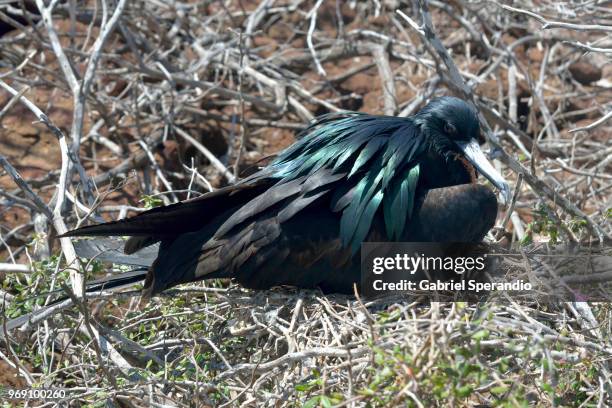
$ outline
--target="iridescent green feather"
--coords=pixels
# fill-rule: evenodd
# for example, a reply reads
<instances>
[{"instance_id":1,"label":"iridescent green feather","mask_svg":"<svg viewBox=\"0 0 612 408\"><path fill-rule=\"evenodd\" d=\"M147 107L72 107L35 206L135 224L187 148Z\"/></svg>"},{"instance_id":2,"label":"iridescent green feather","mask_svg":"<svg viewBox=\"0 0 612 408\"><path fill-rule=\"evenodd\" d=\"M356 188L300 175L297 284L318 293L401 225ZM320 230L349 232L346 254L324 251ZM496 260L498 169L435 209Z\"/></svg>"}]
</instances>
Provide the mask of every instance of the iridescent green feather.
<instances>
[{"instance_id":1,"label":"iridescent green feather","mask_svg":"<svg viewBox=\"0 0 612 408\"><path fill-rule=\"evenodd\" d=\"M382 177L382 166L379 159L374 163L370 169L357 184L351 201L347 208L344 209L341 220L340 229L340 236L343 246L350 246L354 248L354 244L362 242L368 232L371 219L368 223L368 229L364 229L362 216L366 213L370 213L374 214L380 204L380 200L373 200L374 196L379 193L381 194L380 198L382 199L382 191L378 188ZM356 233L359 229L360 234Z\"/></svg>"},{"instance_id":2,"label":"iridescent green feather","mask_svg":"<svg viewBox=\"0 0 612 408\"><path fill-rule=\"evenodd\" d=\"M402 177L396 179L389 187L386 192L383 207L384 216L387 235L391 240L397 240L401 238L406 225L406 221L411 218L414 205L415 193L420 171L420 167L417 163L417 165L404 171Z\"/></svg>"},{"instance_id":3,"label":"iridescent green feather","mask_svg":"<svg viewBox=\"0 0 612 408\"><path fill-rule=\"evenodd\" d=\"M355 161L352 168L348 175L349 178L364 166L379 150L387 142L387 138L381 137L375 137L368 142L366 146L362 149L359 155Z\"/></svg>"},{"instance_id":4,"label":"iridescent green feather","mask_svg":"<svg viewBox=\"0 0 612 408\"><path fill-rule=\"evenodd\" d=\"M404 231L406 223L410 218L414 204L415 192L420 170L417 162L424 149L423 137L417 130L412 119L386 116L376 116L357 113L349 113L344 116L330 115L321 119L305 131L303 138L276 158L270 167L271 175L279 179L278 184L283 184L304 176L311 176L324 167L332 170L333 174L345 174L344 178L334 181L332 205L335 211L342 211L340 226L340 237L344 246L356 251L369 232L373 218L382 204L388 239L399 239Z\"/></svg>"}]
</instances>

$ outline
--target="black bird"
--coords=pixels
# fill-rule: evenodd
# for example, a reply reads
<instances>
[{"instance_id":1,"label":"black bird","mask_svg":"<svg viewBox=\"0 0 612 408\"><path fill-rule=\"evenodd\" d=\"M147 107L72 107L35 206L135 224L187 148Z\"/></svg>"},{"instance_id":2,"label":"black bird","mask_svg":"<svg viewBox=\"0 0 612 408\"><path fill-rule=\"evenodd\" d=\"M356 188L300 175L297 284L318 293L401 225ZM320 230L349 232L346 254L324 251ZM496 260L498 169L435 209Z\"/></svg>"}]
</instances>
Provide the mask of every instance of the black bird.
<instances>
[{"instance_id":1,"label":"black bird","mask_svg":"<svg viewBox=\"0 0 612 408\"><path fill-rule=\"evenodd\" d=\"M408 118L372 115L354 112L325 115L308 127L297 142L282 152L268 165L240 182L193 199L164 207L156 208L124 220L80 228L66 233L64 237L87 236L131 236L124 248L126 254L133 254L159 242L158 254L148 270L111 278L103 284L110 287L145 279L144 295L151 296L177 284L212 278L233 278L245 287L260 289L283 285L311 288L318 287L327 292L352 292L354 284L360 281L359 247L363 241L447 241L479 242L494 223L497 212L497 198L489 188L476 184L477 173L481 173L508 198L509 186L481 152L478 142L480 131L477 115L464 101L453 97L442 97L433 100L416 115Z\"/></svg>"}]
</instances>

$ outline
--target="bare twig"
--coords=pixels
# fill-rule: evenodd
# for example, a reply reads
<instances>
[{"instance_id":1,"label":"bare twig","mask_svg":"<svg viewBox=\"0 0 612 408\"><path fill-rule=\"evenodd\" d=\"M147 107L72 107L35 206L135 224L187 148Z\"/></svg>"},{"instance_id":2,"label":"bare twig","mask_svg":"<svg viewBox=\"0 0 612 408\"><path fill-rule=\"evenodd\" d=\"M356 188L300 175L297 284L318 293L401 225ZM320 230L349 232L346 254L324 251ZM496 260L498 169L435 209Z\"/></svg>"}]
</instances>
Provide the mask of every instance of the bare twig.
<instances>
[{"instance_id":1,"label":"bare twig","mask_svg":"<svg viewBox=\"0 0 612 408\"><path fill-rule=\"evenodd\" d=\"M549 21L543 17L533 12L526 10L496 3L500 7L506 10L527 15L534 18L543 24L542 29L546 29L561 28L580 31L597 31L612 32L612 26L581 24L576 24L557 21Z\"/></svg>"},{"instance_id":2,"label":"bare twig","mask_svg":"<svg viewBox=\"0 0 612 408\"><path fill-rule=\"evenodd\" d=\"M572 129L569 130L570 133L581 131L589 131L603 124L609 120L612 116L612 110L611 110L601 118L590 124L585 126Z\"/></svg>"},{"instance_id":3,"label":"bare twig","mask_svg":"<svg viewBox=\"0 0 612 408\"><path fill-rule=\"evenodd\" d=\"M317 56L313 42L312 38L316 25L317 16L318 10L324 0L317 0L317 1L311 10L306 17L310 19L310 23L308 32L307 37L307 41L310 52L315 63L316 68L318 72L322 77L327 75L320 62Z\"/></svg>"},{"instance_id":4,"label":"bare twig","mask_svg":"<svg viewBox=\"0 0 612 408\"><path fill-rule=\"evenodd\" d=\"M502 149L498 138L493 134L485 118L479 113L480 121L483 126L487 138L499 154L500 160L510 167L515 172L523 175L525 181L535 190L545 195L568 213L585 221L591 233L595 236L603 243L607 234L600 226L596 224L586 215L572 203L545 183L534 176L524 167L520 163L515 160ZM424 37L436 51L438 55L447 67L450 82L462 95L467 100L471 102L478 112L479 111L474 103L474 96L470 88L465 83L448 52L436 35L433 29L433 25L425 0L418 0L418 6L423 17ZM412 21L407 15L398 10L398 13L407 21Z\"/></svg>"}]
</instances>

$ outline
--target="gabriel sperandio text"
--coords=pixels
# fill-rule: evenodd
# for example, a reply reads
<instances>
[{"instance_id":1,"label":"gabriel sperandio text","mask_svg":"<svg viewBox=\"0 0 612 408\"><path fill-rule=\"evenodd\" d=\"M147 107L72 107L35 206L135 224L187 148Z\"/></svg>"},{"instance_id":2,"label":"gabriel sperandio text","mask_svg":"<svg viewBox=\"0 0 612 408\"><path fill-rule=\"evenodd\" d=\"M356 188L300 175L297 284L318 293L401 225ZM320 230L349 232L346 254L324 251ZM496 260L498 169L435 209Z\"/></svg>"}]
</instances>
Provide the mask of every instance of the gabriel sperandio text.
<instances>
[{"instance_id":1,"label":"gabriel sperandio text","mask_svg":"<svg viewBox=\"0 0 612 408\"><path fill-rule=\"evenodd\" d=\"M419 290L424 291L472 291L476 293L486 291L527 291L532 289L531 283L520 280L512 282L484 282L476 280L446 281L435 280L437 281L422 280L418 281L402 280L395 282L386 282L382 280L374 280L372 286L375 291L415 291Z\"/></svg>"}]
</instances>

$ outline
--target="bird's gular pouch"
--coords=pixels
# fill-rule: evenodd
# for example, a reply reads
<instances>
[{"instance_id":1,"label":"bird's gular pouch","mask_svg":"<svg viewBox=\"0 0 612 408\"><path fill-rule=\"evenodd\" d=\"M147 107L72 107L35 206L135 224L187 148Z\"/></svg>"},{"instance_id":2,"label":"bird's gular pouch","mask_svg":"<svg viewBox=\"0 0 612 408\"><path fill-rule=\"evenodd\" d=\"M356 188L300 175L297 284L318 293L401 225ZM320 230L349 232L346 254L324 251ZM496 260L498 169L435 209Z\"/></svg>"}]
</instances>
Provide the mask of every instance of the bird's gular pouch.
<instances>
[{"instance_id":1,"label":"bird's gular pouch","mask_svg":"<svg viewBox=\"0 0 612 408\"><path fill-rule=\"evenodd\" d=\"M477 140L473 139L468 142L459 142L457 143L461 150L464 154L467 161L476 168L476 170L490 181L495 187L499 189L502 194L504 204L508 204L510 200L510 189L508 183L504 178L493 166L481 150Z\"/></svg>"},{"instance_id":2,"label":"bird's gular pouch","mask_svg":"<svg viewBox=\"0 0 612 408\"><path fill-rule=\"evenodd\" d=\"M475 167L462 155L460 154L454 154L454 159L460 162L469 174L471 183L476 183L478 174Z\"/></svg>"}]
</instances>

